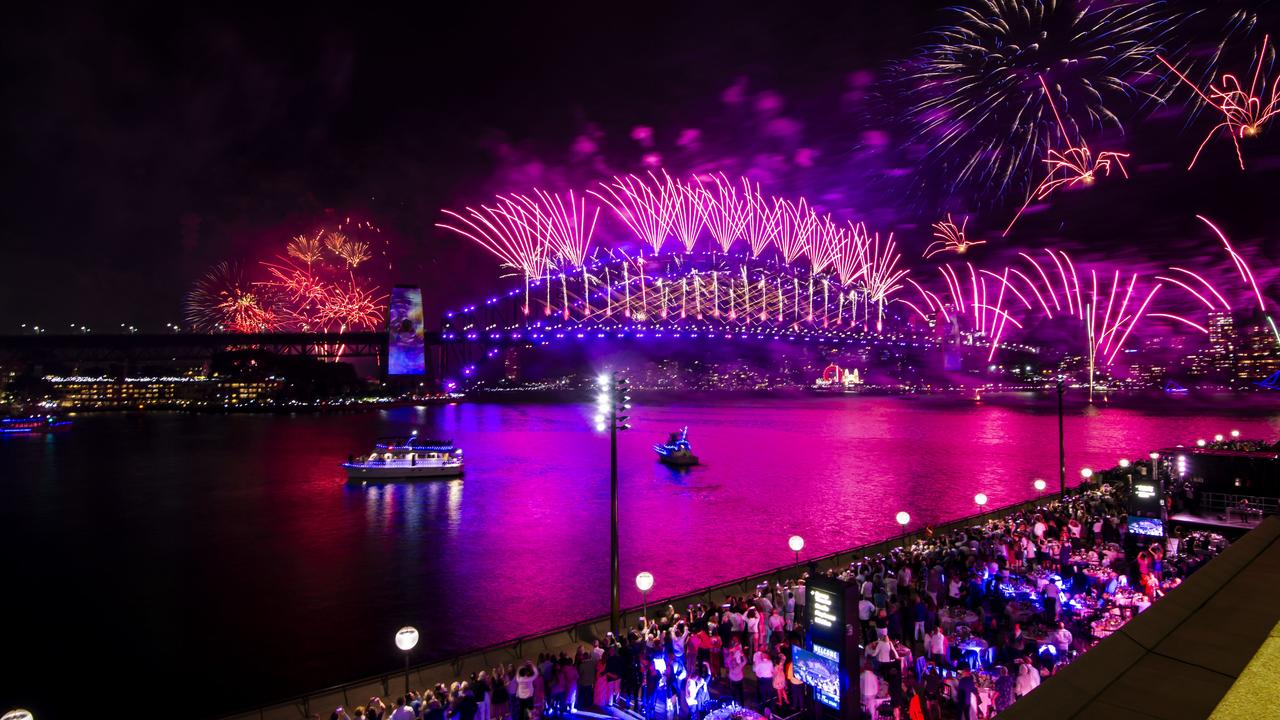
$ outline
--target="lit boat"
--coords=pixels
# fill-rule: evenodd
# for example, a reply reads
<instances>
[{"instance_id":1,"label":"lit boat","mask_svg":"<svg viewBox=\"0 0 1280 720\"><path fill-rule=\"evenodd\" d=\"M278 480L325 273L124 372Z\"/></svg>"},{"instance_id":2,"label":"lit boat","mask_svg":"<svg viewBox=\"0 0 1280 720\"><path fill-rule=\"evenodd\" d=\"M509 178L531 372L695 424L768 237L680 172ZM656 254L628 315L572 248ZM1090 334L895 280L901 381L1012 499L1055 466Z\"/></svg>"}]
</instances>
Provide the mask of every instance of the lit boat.
<instances>
[{"instance_id":1,"label":"lit boat","mask_svg":"<svg viewBox=\"0 0 1280 720\"><path fill-rule=\"evenodd\" d=\"M349 482L370 482L457 477L463 474L463 452L450 441L420 440L415 431L411 436L379 439L371 453L363 458L352 456L343 466L346 470Z\"/></svg>"},{"instance_id":2,"label":"lit boat","mask_svg":"<svg viewBox=\"0 0 1280 720\"><path fill-rule=\"evenodd\" d=\"M11 434L31 434L51 432L70 426L71 421L56 415L45 414L28 416L0 418L0 433Z\"/></svg>"},{"instance_id":3,"label":"lit boat","mask_svg":"<svg viewBox=\"0 0 1280 720\"><path fill-rule=\"evenodd\" d=\"M653 446L660 462L675 467L690 467L698 464L698 457L692 454L691 445L687 439L688 429L686 425L681 431L670 434L667 443Z\"/></svg>"}]
</instances>

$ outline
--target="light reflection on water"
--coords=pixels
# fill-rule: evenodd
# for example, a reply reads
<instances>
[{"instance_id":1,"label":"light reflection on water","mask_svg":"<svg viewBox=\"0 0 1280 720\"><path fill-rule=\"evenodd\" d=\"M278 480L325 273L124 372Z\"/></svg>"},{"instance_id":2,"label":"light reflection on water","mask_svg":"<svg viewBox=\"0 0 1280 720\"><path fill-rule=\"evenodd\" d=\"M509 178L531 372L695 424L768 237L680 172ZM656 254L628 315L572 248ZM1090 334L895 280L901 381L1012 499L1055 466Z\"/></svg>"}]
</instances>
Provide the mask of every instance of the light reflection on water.
<instances>
[{"instance_id":1,"label":"light reflection on water","mask_svg":"<svg viewBox=\"0 0 1280 720\"><path fill-rule=\"evenodd\" d=\"M64 695L49 669L64 661L58 646L47 641L71 617L85 630L79 661L106 664L97 682L114 686L125 673L143 673L177 693L191 677L234 677L201 698L210 711L234 709L397 667L392 632L407 623L423 632L420 660L603 614L608 608L608 455L606 438L590 431L591 400L578 404L462 404L345 415L80 417L73 431L49 439L0 441L0 509L4 547L17 548L11 573L32 588L62 588L67 591L6 593L3 617L25 619L13 629L12 645L32 648L30 665L7 685ZM972 512L974 492L985 492L994 507L1032 496L1035 476L1057 485L1055 399L1047 396L973 402L869 397L690 399L677 403L638 398L631 431L620 435L622 577L647 569L656 578L650 601L791 561L787 536L803 535L806 555L824 554L899 532L893 514L906 509L917 526ZM1070 479L1084 466L1108 467L1121 457L1238 428L1248 437L1280 435L1280 419L1249 402L1250 417L1228 418L1241 404L1165 402L1148 409L1111 407L1090 415L1071 407L1066 427ZM413 430L456 441L467 453L464 480L348 488L337 463L381 437ZM655 463L650 446L686 423L702 466L681 474ZM638 591L624 582L624 604L639 604Z\"/></svg>"}]
</instances>

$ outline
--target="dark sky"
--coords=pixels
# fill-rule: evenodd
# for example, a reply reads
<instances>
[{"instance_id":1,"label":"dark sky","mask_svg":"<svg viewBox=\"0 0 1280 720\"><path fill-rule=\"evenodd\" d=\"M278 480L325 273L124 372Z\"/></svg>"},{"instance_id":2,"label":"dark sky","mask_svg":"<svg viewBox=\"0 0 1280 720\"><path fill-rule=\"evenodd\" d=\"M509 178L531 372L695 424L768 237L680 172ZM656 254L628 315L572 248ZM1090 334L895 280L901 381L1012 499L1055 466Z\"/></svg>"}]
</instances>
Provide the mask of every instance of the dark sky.
<instances>
[{"instance_id":1,"label":"dark sky","mask_svg":"<svg viewBox=\"0 0 1280 720\"><path fill-rule=\"evenodd\" d=\"M386 280L424 285L432 314L455 298L472 299L496 282L497 268L485 255L434 228L441 207L456 207L526 181L580 187L605 172L636 171L643 151L628 135L635 126L654 127L675 171L720 165L729 172L748 170L765 152L819 156L818 168L793 188L840 205L853 192L863 212L879 212L874 175L841 176L866 140L864 85L910 51L939 19L937 3L847 2L744 5L740 3L526 5L509 9L482 3L424 4L409 12L360 5L238 8L132 5L28 7L7 19L3 45L3 213L0 220L4 281L0 283L0 333L15 332L22 321L57 328L72 321L107 330L125 322L153 329L180 318L183 293L211 264L233 257L250 263L271 254L288 237L329 216L353 213L375 221L395 237L397 272ZM1139 215L1165 212L1202 197L1208 209L1232 214L1258 239L1273 237L1261 207L1275 191L1275 161L1242 175L1218 155L1199 176L1176 172L1203 133L1181 133L1177 119L1145 122L1160 139L1145 159L1152 178L1116 192L1121 202L1104 206L1102 195L1083 200L1073 230L1110 242L1153 225ZM726 93L737 85L754 102L774 96L784 104L768 124L730 111ZM926 241L933 211L913 222L899 210L892 220L913 246ZM687 127L700 131L699 149L675 158L671 138ZM591 161L574 160L573 142L587 136L601 145ZM1138 238L1130 247L1162 246L1160 239ZM1191 227L1181 215L1170 227Z\"/></svg>"}]
</instances>

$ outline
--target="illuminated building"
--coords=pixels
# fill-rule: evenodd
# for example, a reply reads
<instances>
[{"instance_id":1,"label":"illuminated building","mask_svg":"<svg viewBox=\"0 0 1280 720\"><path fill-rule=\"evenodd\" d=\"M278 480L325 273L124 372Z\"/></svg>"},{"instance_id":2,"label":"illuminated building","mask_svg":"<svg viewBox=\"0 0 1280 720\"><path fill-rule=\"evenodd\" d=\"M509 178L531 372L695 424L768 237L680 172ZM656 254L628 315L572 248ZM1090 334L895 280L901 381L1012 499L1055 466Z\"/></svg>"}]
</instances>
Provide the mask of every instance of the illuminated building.
<instances>
[{"instance_id":1,"label":"illuminated building","mask_svg":"<svg viewBox=\"0 0 1280 720\"><path fill-rule=\"evenodd\" d=\"M104 377L64 376L45 376L45 381L49 383L60 398L59 406L71 410L172 409L212 407L236 407L271 402L281 390L282 381L275 379L249 380L208 378L203 376L178 376L116 379Z\"/></svg>"},{"instance_id":2,"label":"illuminated building","mask_svg":"<svg viewBox=\"0 0 1280 720\"><path fill-rule=\"evenodd\" d=\"M1236 338L1236 349L1234 355L1234 365L1235 377L1240 384L1247 384L1259 381L1280 370L1280 344L1265 318L1255 314L1254 317L1241 323Z\"/></svg>"},{"instance_id":3,"label":"illuminated building","mask_svg":"<svg viewBox=\"0 0 1280 720\"><path fill-rule=\"evenodd\" d=\"M825 368L820 378L815 381L815 386L821 388L850 388L863 384L858 368L846 371L834 362Z\"/></svg>"},{"instance_id":4,"label":"illuminated building","mask_svg":"<svg viewBox=\"0 0 1280 720\"><path fill-rule=\"evenodd\" d=\"M1228 312L1210 312L1208 318L1208 362L1210 371L1216 376L1224 378L1234 378L1236 373L1235 362L1236 358L1235 351L1236 338L1234 317Z\"/></svg>"}]
</instances>

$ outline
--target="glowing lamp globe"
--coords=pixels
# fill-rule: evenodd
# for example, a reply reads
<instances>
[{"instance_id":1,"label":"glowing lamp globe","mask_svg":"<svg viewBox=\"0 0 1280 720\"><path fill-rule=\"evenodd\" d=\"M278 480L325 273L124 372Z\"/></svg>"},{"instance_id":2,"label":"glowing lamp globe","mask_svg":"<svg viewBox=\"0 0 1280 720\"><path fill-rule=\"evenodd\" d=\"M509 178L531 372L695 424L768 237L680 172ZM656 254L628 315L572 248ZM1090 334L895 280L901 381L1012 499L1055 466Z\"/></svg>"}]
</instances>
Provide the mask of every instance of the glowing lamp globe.
<instances>
[{"instance_id":1,"label":"glowing lamp globe","mask_svg":"<svg viewBox=\"0 0 1280 720\"><path fill-rule=\"evenodd\" d=\"M910 514L904 511L899 511L895 517L897 523L903 526L907 525L910 521Z\"/></svg>"},{"instance_id":2,"label":"glowing lamp globe","mask_svg":"<svg viewBox=\"0 0 1280 720\"><path fill-rule=\"evenodd\" d=\"M1215 434L1214 439L1215 442L1222 442L1224 439L1224 435L1220 434Z\"/></svg>"},{"instance_id":3,"label":"glowing lamp globe","mask_svg":"<svg viewBox=\"0 0 1280 720\"><path fill-rule=\"evenodd\" d=\"M1205 447L1206 445L1206 440L1202 439L1197 439L1196 443L1198 447Z\"/></svg>"},{"instance_id":4,"label":"glowing lamp globe","mask_svg":"<svg viewBox=\"0 0 1280 720\"><path fill-rule=\"evenodd\" d=\"M1093 475L1092 469L1085 467L1080 472L1082 478L1087 479L1091 478Z\"/></svg>"},{"instance_id":5,"label":"glowing lamp globe","mask_svg":"<svg viewBox=\"0 0 1280 720\"><path fill-rule=\"evenodd\" d=\"M654 578L652 574L646 571L638 573L635 580L636 586L642 593L646 593L654 586Z\"/></svg>"},{"instance_id":6,"label":"glowing lamp globe","mask_svg":"<svg viewBox=\"0 0 1280 720\"><path fill-rule=\"evenodd\" d=\"M1240 431L1238 430L1234 430L1234 429L1230 431L1230 436L1233 438L1239 438L1240 436Z\"/></svg>"},{"instance_id":7,"label":"glowing lamp globe","mask_svg":"<svg viewBox=\"0 0 1280 720\"><path fill-rule=\"evenodd\" d=\"M798 535L793 535L788 540L788 547L794 552L798 553L804 548L804 539Z\"/></svg>"},{"instance_id":8,"label":"glowing lamp globe","mask_svg":"<svg viewBox=\"0 0 1280 720\"><path fill-rule=\"evenodd\" d=\"M988 497L983 493L979 493L974 496L974 501L977 505L981 507L986 505L988 501Z\"/></svg>"},{"instance_id":9,"label":"glowing lamp globe","mask_svg":"<svg viewBox=\"0 0 1280 720\"><path fill-rule=\"evenodd\" d=\"M598 385L606 389L609 387L611 381L610 377L606 372L598 376L597 381Z\"/></svg>"},{"instance_id":10,"label":"glowing lamp globe","mask_svg":"<svg viewBox=\"0 0 1280 720\"><path fill-rule=\"evenodd\" d=\"M1160 453L1156 452L1153 452L1149 454L1150 459L1155 460L1156 460L1160 457Z\"/></svg>"},{"instance_id":11,"label":"glowing lamp globe","mask_svg":"<svg viewBox=\"0 0 1280 720\"><path fill-rule=\"evenodd\" d=\"M419 640L419 633L417 629L411 626L405 626L398 630L395 636L395 644L401 651L408 652L415 648Z\"/></svg>"},{"instance_id":12,"label":"glowing lamp globe","mask_svg":"<svg viewBox=\"0 0 1280 720\"><path fill-rule=\"evenodd\" d=\"M1047 485L1044 479L1036 479L1033 484L1037 492L1042 492L1046 489Z\"/></svg>"},{"instance_id":13,"label":"glowing lamp globe","mask_svg":"<svg viewBox=\"0 0 1280 720\"><path fill-rule=\"evenodd\" d=\"M1130 467L1131 462L1127 459L1123 458L1119 460L1119 467L1126 468Z\"/></svg>"}]
</instances>

